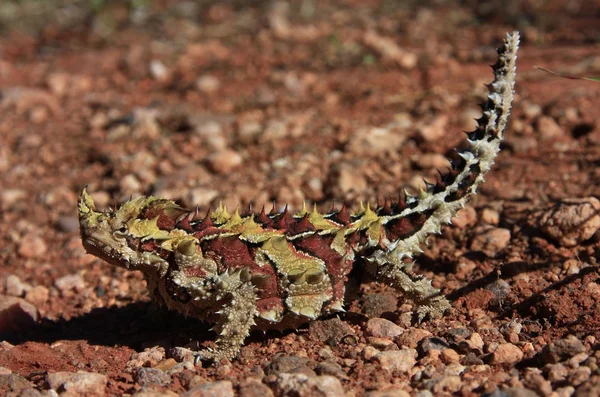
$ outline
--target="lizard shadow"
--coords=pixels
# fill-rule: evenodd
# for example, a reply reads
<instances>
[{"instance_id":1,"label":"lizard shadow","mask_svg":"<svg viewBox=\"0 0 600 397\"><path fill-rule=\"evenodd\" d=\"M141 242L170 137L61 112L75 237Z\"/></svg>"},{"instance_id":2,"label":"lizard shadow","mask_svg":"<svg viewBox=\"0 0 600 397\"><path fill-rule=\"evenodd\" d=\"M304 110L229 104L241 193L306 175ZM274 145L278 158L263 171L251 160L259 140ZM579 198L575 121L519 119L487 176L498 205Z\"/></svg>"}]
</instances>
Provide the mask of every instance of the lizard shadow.
<instances>
[{"instance_id":1,"label":"lizard shadow","mask_svg":"<svg viewBox=\"0 0 600 397\"><path fill-rule=\"evenodd\" d=\"M12 344L18 345L29 341L46 343L50 344L60 340L85 340L91 344L96 345L113 346L117 345L126 346L139 351L148 346L158 345L167 348L171 346L184 346L193 340L199 343L214 339L209 325L193 318L187 318L182 315L164 308L153 302L136 302L120 307L96 308L87 313L80 316L67 319L50 320L46 319L23 330L2 334L2 338Z\"/></svg>"}]
</instances>

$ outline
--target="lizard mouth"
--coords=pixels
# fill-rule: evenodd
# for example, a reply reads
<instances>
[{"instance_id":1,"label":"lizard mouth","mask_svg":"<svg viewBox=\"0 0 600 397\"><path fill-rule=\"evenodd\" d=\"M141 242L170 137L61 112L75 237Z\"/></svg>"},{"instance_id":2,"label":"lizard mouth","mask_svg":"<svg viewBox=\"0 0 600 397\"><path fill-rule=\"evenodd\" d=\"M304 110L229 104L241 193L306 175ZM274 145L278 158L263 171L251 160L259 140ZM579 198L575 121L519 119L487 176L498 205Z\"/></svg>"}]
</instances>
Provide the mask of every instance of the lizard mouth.
<instances>
[{"instance_id":1,"label":"lizard mouth","mask_svg":"<svg viewBox=\"0 0 600 397\"><path fill-rule=\"evenodd\" d=\"M90 236L86 236L82 239L83 241L83 246L87 253L102 259L111 264L122 267L128 269L132 268L130 261L122 257L117 250L105 244L100 240L94 237Z\"/></svg>"}]
</instances>

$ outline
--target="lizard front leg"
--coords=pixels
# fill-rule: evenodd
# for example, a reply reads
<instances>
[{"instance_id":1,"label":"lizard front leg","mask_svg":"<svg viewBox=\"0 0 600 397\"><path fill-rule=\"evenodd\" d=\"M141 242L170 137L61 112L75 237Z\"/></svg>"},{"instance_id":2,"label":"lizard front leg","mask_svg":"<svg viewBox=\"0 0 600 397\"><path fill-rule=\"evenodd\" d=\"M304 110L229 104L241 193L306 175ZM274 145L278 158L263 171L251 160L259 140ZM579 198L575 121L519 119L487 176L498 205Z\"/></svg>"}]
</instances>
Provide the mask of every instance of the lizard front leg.
<instances>
[{"instance_id":1,"label":"lizard front leg","mask_svg":"<svg viewBox=\"0 0 600 397\"><path fill-rule=\"evenodd\" d=\"M239 270L232 273L226 272L215 277L214 292L217 302L222 304L220 310L216 312L219 316L215 325L212 329L217 333L216 344L215 348L197 352L195 360L196 365L200 360L211 360L218 363L221 359L233 359L238 353L250 331L251 327L255 325L254 317L258 314L256 307L257 296L252 283L250 283L248 273L244 270Z\"/></svg>"}]
</instances>

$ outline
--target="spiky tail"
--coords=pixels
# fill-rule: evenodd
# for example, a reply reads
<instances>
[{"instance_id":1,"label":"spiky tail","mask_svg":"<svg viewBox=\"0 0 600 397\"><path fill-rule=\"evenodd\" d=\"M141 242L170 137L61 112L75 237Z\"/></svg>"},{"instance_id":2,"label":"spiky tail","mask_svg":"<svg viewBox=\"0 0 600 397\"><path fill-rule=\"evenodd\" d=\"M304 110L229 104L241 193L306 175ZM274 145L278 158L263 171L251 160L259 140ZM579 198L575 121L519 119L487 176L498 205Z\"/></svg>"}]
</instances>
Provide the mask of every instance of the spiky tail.
<instances>
[{"instance_id":1,"label":"spiky tail","mask_svg":"<svg viewBox=\"0 0 600 397\"><path fill-rule=\"evenodd\" d=\"M369 253L364 259L376 265L378 277L389 282L418 300L440 294L428 281L413 275L409 268L402 262L403 258L410 257L417 252L421 252L420 245L430 233L439 233L443 224L450 223L450 219L464 206L469 197L475 193L477 188L484 180L485 173L489 171L497 155L510 112L514 91L517 53L519 42L519 32L508 33L502 47L498 49L498 61L493 65L494 81L488 85L489 93L487 102L482 105L483 114L475 131L468 134L468 148L459 153L460 160L452 163L452 169L444 175L438 183L430 185L416 197L407 197L406 202L391 207L377 209L378 220L384 232L376 244L377 248ZM448 307L446 300L438 305Z\"/></svg>"}]
</instances>

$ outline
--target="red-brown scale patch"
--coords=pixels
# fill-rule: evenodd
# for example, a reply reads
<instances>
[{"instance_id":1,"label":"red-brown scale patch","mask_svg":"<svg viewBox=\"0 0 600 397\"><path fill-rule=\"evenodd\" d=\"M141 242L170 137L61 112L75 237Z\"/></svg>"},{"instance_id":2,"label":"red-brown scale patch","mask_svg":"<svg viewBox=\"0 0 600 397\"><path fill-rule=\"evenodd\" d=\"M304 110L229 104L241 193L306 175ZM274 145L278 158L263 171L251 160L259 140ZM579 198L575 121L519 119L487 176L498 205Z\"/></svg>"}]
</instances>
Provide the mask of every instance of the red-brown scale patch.
<instances>
[{"instance_id":1,"label":"red-brown scale patch","mask_svg":"<svg viewBox=\"0 0 600 397\"><path fill-rule=\"evenodd\" d=\"M229 236L227 237L217 238L201 241L201 247L205 257L215 260L219 265L219 272L223 272L227 269L234 269L246 267L251 267L255 265L254 252L251 253L248 245L240 240L238 236Z\"/></svg>"},{"instance_id":2,"label":"red-brown scale patch","mask_svg":"<svg viewBox=\"0 0 600 397\"><path fill-rule=\"evenodd\" d=\"M344 295L346 276L350 271L352 267L352 261L345 261L338 252L330 247L334 237L330 235L326 236L321 236L317 234L295 240L293 243L298 250L305 252L324 261L326 266L327 271L330 276L333 290L333 296L334 300L342 299Z\"/></svg>"},{"instance_id":3,"label":"red-brown scale patch","mask_svg":"<svg viewBox=\"0 0 600 397\"><path fill-rule=\"evenodd\" d=\"M160 229L171 231L175 226L177 222L177 219L187 212L187 211L177 206L170 201L162 201L157 201L149 205L143 212L142 217L145 219L153 219L158 217L157 224Z\"/></svg>"},{"instance_id":4,"label":"red-brown scale patch","mask_svg":"<svg viewBox=\"0 0 600 397\"><path fill-rule=\"evenodd\" d=\"M286 232L287 236L293 236L309 232L313 232L317 230L308 219L308 214L300 219L296 219L288 225Z\"/></svg>"},{"instance_id":5,"label":"red-brown scale patch","mask_svg":"<svg viewBox=\"0 0 600 397\"><path fill-rule=\"evenodd\" d=\"M406 216L397 218L390 221L384 225L386 233L386 237L391 241L408 238L409 237L421 229L424 224L434 211L429 209L428 211L411 213Z\"/></svg>"}]
</instances>

